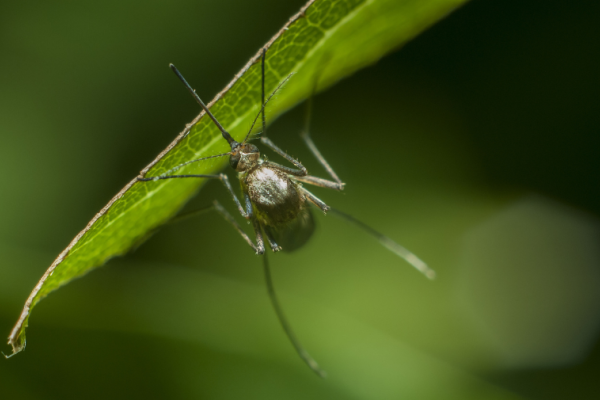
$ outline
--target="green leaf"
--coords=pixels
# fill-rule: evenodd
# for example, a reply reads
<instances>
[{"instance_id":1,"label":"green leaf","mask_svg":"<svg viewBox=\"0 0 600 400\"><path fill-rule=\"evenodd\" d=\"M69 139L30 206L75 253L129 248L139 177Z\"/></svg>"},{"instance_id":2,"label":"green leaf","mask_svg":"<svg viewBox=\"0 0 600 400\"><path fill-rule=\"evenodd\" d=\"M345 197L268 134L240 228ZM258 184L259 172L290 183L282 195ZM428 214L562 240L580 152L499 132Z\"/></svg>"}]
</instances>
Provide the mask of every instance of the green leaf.
<instances>
[{"instance_id":1,"label":"green leaf","mask_svg":"<svg viewBox=\"0 0 600 400\"><path fill-rule=\"evenodd\" d=\"M265 89L269 94L288 74L295 74L269 105L268 115L271 120L305 99L311 92L318 75L319 79L318 90L322 90L339 80L378 60L387 53L397 48L466 1L464 0L314 0L307 3L265 46L267 50ZM134 178L94 217L52 264L33 290L9 338L14 354L25 348L25 331L31 309L51 291L103 264L111 258L125 253L178 212L188 199L197 192L203 181L191 179L139 182ZM214 115L236 140L242 140L260 108L260 51L247 64L209 105ZM211 120L202 113L140 174L147 176L156 176L186 161L228 151L228 146ZM208 174L222 169L226 158L188 165L177 173Z\"/></svg>"}]
</instances>

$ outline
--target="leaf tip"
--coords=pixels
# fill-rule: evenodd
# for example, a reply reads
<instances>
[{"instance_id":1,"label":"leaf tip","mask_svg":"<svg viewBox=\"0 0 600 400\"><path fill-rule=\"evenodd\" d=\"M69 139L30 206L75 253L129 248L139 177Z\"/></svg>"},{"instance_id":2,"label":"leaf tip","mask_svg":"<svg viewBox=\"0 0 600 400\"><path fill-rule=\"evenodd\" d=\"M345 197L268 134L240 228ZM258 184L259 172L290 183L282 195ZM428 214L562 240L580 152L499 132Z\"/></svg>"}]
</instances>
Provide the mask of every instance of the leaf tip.
<instances>
[{"instance_id":1,"label":"leaf tip","mask_svg":"<svg viewBox=\"0 0 600 400\"><path fill-rule=\"evenodd\" d=\"M26 345L26 341L24 333L21 333L18 337L14 338L9 338L8 344L13 347L12 348L12 353L8 355L3 352L0 352L7 359L8 359L19 353L24 350L25 350Z\"/></svg>"}]
</instances>

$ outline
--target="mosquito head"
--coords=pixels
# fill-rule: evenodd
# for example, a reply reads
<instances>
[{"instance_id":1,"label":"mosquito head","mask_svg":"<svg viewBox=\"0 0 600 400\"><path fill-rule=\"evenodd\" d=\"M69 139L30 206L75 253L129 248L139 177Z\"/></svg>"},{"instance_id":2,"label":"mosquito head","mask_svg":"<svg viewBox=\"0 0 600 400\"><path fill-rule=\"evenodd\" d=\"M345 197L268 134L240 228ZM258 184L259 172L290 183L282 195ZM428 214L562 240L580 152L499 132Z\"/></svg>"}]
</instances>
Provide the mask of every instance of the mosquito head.
<instances>
[{"instance_id":1,"label":"mosquito head","mask_svg":"<svg viewBox=\"0 0 600 400\"><path fill-rule=\"evenodd\" d=\"M260 157L260 153L258 148L254 145L249 143L245 143L239 144L234 148L232 144L232 150L230 154L230 166L238 172L242 172L247 170L252 167L258 163Z\"/></svg>"}]
</instances>

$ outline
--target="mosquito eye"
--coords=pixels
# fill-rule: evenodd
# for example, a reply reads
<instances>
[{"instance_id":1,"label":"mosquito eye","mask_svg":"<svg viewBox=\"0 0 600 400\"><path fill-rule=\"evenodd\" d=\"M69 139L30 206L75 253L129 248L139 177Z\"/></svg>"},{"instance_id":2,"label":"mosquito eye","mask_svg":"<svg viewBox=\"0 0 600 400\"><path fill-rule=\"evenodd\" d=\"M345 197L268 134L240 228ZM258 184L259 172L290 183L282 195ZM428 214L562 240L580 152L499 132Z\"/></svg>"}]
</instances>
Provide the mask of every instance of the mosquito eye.
<instances>
[{"instance_id":1,"label":"mosquito eye","mask_svg":"<svg viewBox=\"0 0 600 400\"><path fill-rule=\"evenodd\" d=\"M236 153L238 152L231 154L229 161L231 167L235 170L237 170L237 167L241 157L240 158L240 153Z\"/></svg>"}]
</instances>

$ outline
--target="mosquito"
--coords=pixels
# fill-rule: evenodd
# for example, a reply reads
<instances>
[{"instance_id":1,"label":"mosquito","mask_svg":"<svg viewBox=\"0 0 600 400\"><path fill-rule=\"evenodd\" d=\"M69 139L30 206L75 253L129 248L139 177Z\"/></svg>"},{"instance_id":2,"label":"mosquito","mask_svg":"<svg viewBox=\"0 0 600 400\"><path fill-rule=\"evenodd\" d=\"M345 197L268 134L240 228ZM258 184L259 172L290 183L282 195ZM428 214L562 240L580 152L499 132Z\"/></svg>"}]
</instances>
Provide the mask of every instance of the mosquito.
<instances>
[{"instance_id":1,"label":"mosquito","mask_svg":"<svg viewBox=\"0 0 600 400\"><path fill-rule=\"evenodd\" d=\"M243 141L238 142L227 132L174 65L169 66L221 132L223 139L227 141L231 148L229 152L191 160L180 164L160 175L152 177L138 177L138 181L149 182L167 179L200 178L220 180L227 190L241 215L252 225L256 238L254 242L225 208L216 199L210 207L175 217L171 222L182 220L213 209L231 224L257 255L262 255L266 285L270 299L280 323L299 356L318 376L325 377L325 373L299 342L284 314L275 292L269 264L265 248L265 237L271 250L291 252L303 246L311 237L316 228L310 207L315 207L325 213L331 212L355 225L377 239L385 247L406 261L431 280L436 273L415 255L391 239L351 216L329 206L302 185L306 184L341 191L345 185L319 151L310 136L309 129L312 106L312 94L307 102L305 126L301 133L302 139L331 179L325 179L310 175L301 162L290 156L266 136L265 106L290 78L292 74L288 75L265 100L265 71L266 49L263 49L261 59L261 107ZM226 174L222 173L212 175L202 174L177 175L172 173L189 164L229 155L229 164L237 173L241 188L242 200L235 193ZM259 141L294 166L288 167L262 158L258 147L248 142L259 116L262 116L262 132Z\"/></svg>"}]
</instances>

